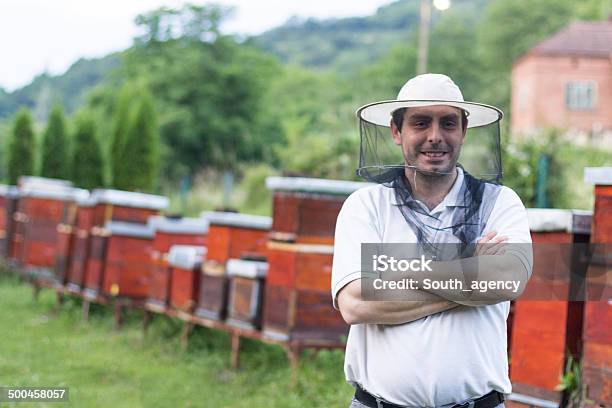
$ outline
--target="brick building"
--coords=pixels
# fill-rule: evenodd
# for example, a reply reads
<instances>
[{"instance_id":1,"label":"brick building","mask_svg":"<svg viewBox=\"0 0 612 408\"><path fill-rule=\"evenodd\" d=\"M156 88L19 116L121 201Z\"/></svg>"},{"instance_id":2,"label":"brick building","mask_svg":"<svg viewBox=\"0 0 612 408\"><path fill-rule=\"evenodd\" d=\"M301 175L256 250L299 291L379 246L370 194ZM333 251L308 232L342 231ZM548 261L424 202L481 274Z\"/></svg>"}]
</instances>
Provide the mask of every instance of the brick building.
<instances>
[{"instance_id":1,"label":"brick building","mask_svg":"<svg viewBox=\"0 0 612 408\"><path fill-rule=\"evenodd\" d=\"M511 130L515 134L528 135L546 127L556 127L566 130L572 139L580 143L603 143L612 146L612 18L607 21L589 22L575 22L534 47L514 62L512 72Z\"/></svg>"}]
</instances>

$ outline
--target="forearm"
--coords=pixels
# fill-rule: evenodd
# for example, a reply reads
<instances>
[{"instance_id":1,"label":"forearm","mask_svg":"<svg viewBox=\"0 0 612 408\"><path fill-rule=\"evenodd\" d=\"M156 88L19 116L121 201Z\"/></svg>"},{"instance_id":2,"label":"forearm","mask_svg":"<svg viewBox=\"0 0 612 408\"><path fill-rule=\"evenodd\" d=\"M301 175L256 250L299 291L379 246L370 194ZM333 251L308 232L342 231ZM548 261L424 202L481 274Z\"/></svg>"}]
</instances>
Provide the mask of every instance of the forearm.
<instances>
[{"instance_id":1,"label":"forearm","mask_svg":"<svg viewBox=\"0 0 612 408\"><path fill-rule=\"evenodd\" d=\"M344 288L343 288L338 296L338 302L339 308L343 317L348 324L360 324L364 323L377 324L400 324L407 323L460 306L458 303L443 298L435 294L423 292L420 293L419 300L401 301L366 301L361 299L361 283L359 279L350 283Z\"/></svg>"}]
</instances>

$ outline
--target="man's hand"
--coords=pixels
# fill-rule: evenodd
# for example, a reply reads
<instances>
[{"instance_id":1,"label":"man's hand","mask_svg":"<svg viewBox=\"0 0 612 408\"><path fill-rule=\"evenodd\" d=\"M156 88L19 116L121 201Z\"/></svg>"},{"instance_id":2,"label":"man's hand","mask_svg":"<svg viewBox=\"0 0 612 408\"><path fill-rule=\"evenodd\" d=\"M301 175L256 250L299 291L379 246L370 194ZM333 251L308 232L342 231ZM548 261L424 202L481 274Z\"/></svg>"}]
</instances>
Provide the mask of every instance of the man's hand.
<instances>
[{"instance_id":1,"label":"man's hand","mask_svg":"<svg viewBox=\"0 0 612 408\"><path fill-rule=\"evenodd\" d=\"M474 256L491 255L501 255L505 253L504 248L504 243L507 242L508 238L504 236L497 236L497 231L491 231L486 235L478 241L474 255Z\"/></svg>"}]
</instances>

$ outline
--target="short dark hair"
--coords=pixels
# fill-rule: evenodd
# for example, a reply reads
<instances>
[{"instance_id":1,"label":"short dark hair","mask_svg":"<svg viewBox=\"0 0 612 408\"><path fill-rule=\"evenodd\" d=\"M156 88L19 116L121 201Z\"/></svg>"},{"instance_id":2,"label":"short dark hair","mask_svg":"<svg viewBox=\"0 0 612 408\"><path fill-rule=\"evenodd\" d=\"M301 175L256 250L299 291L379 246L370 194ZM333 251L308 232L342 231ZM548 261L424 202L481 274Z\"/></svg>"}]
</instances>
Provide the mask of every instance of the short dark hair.
<instances>
[{"instance_id":1,"label":"short dark hair","mask_svg":"<svg viewBox=\"0 0 612 408\"><path fill-rule=\"evenodd\" d=\"M401 131L403 123L404 115L407 109L408 108L401 108L392 112L392 120L396 127ZM460 108L461 112L462 120L462 125L463 129L465 129L467 125L468 121L468 116L466 111Z\"/></svg>"}]
</instances>

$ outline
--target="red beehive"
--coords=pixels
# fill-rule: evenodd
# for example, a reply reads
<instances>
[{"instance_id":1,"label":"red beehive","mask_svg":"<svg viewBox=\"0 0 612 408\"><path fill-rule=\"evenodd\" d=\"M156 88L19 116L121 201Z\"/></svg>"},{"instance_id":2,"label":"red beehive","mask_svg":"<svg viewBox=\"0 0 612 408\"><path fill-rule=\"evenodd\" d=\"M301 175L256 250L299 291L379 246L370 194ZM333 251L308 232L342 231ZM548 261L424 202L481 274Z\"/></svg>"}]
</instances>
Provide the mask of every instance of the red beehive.
<instances>
[{"instance_id":1,"label":"red beehive","mask_svg":"<svg viewBox=\"0 0 612 408\"><path fill-rule=\"evenodd\" d=\"M180 245L173 245L168 254L168 261L172 283L171 286L170 303L172 307L189 313L193 311L198 301L200 269L206 252L206 248L202 246Z\"/></svg>"},{"instance_id":2,"label":"red beehive","mask_svg":"<svg viewBox=\"0 0 612 408\"><path fill-rule=\"evenodd\" d=\"M250 329L259 329L261 326L262 300L266 275L268 271L268 262L232 259L227 262L227 271L229 279L229 287L228 316L227 323L234 326Z\"/></svg>"},{"instance_id":3,"label":"red beehive","mask_svg":"<svg viewBox=\"0 0 612 408\"><path fill-rule=\"evenodd\" d=\"M91 243L91 230L94 225L93 218L95 202L90 195L85 199L81 200L77 203L76 220L74 228L73 246L68 268L67 279L67 289L72 292L77 293L83 288L85 281L85 274Z\"/></svg>"},{"instance_id":4,"label":"red beehive","mask_svg":"<svg viewBox=\"0 0 612 408\"><path fill-rule=\"evenodd\" d=\"M583 383L587 389L586 398L601 406L612 406L612 267L609 259L611 251L612 237L612 167L605 168L585 168L585 182L595 184L595 205L593 217L593 228L591 238L591 246L593 254L587 273L587 301L585 305L583 340L583 356L582 363Z\"/></svg>"},{"instance_id":5,"label":"red beehive","mask_svg":"<svg viewBox=\"0 0 612 408\"><path fill-rule=\"evenodd\" d=\"M109 231L102 227L109 221L140 223L140 225L146 225L149 216L157 214L168 205L168 199L162 196L126 191L106 189L96 189L91 192L91 199L95 204L90 215L92 226L89 238L89 251L86 255L84 285L85 289L84 294L93 298L102 292L107 260L107 250ZM144 264L149 268L150 260Z\"/></svg>"},{"instance_id":6,"label":"red beehive","mask_svg":"<svg viewBox=\"0 0 612 408\"><path fill-rule=\"evenodd\" d=\"M23 182L20 192L19 208L15 215L19 226L18 231L21 239L19 245L18 262L28 270L34 273L37 279L53 280L52 270L56 262L56 251L58 242L65 244L65 248L59 248L65 250L69 249L70 239L62 236L67 230L58 231L58 225L62 224L70 226L74 223L74 218L77 199L88 193L84 190L68 187L56 180L52 180L47 184L39 178L34 182Z\"/></svg>"},{"instance_id":7,"label":"red beehive","mask_svg":"<svg viewBox=\"0 0 612 408\"><path fill-rule=\"evenodd\" d=\"M269 260L269 268L266 284L263 317L263 332L267 337L284 340L305 339L321 339L338 340L348 332L348 327L339 313L333 307L329 295L333 257L333 246L327 245L296 244L269 242L268 246Z\"/></svg>"},{"instance_id":8,"label":"red beehive","mask_svg":"<svg viewBox=\"0 0 612 408\"><path fill-rule=\"evenodd\" d=\"M584 286L581 278L587 269L584 254L589 238L591 222L591 214L584 211L578 211L547 209L528 209L528 214L533 244L534 268L529 282L521 298L515 301L511 332L511 377L515 393L559 403L563 395L556 388L565 369L568 352L577 360L580 356L580 341L582 326L583 303L579 301L584 299Z\"/></svg>"},{"instance_id":9,"label":"red beehive","mask_svg":"<svg viewBox=\"0 0 612 408\"><path fill-rule=\"evenodd\" d=\"M267 187L273 191L273 223L270 238L274 240L301 243L326 244L333 245L336 220L345 199L353 192L369 183L310 178L288 177L269 177L266 181Z\"/></svg>"},{"instance_id":10,"label":"red beehive","mask_svg":"<svg viewBox=\"0 0 612 408\"><path fill-rule=\"evenodd\" d=\"M224 318L227 304L227 292L228 282L225 270L225 263L232 258L236 259L245 258L263 260L266 256L266 244L272 219L267 217L230 213L215 212L202 214L209 222L208 243L206 259L202 268L202 274L200 278L200 286L198 306L195 312L198 316L220 320Z\"/></svg>"},{"instance_id":11,"label":"red beehive","mask_svg":"<svg viewBox=\"0 0 612 408\"><path fill-rule=\"evenodd\" d=\"M94 224L97 226L103 226L108 221L115 221L145 224L148 222L148 218L157 214L168 206L168 199L162 196L126 191L107 189L96 189L92 191L92 198L96 203L94 213Z\"/></svg>"},{"instance_id":12,"label":"red beehive","mask_svg":"<svg viewBox=\"0 0 612 408\"><path fill-rule=\"evenodd\" d=\"M168 304L171 287L171 276L168 261L168 252L173 245L183 245L206 246L208 229L208 220L201 218L176 218L170 217L157 216L149 218L149 226L155 230L155 236L153 242L153 248L151 262L151 280L147 302L147 306L163 310Z\"/></svg>"},{"instance_id":13,"label":"red beehive","mask_svg":"<svg viewBox=\"0 0 612 408\"><path fill-rule=\"evenodd\" d=\"M105 228L108 232L105 261L102 283L102 292L107 295L140 299L145 299L149 291L150 270L149 266L151 257L154 232L148 225L115 221L111 221L106 224Z\"/></svg>"},{"instance_id":14,"label":"red beehive","mask_svg":"<svg viewBox=\"0 0 612 408\"><path fill-rule=\"evenodd\" d=\"M0 207L4 209L0 213L0 257L5 259L10 258L11 252L11 245L13 237L14 225L13 215L16 210L18 201L19 193L17 187L13 186L0 185Z\"/></svg>"},{"instance_id":15,"label":"red beehive","mask_svg":"<svg viewBox=\"0 0 612 408\"><path fill-rule=\"evenodd\" d=\"M71 205L69 216L60 223L57 227L57 232L58 236L56 245L55 256L55 275L58 283L64 285L68 284L73 255L75 250L78 237L79 212L82 219L82 213L83 205L88 205L91 201L88 192L83 190L76 201L76 205ZM77 255L81 256L81 252Z\"/></svg>"}]
</instances>

